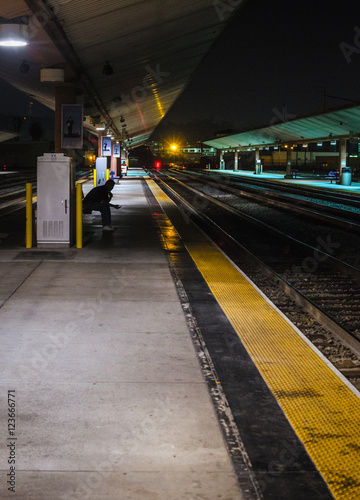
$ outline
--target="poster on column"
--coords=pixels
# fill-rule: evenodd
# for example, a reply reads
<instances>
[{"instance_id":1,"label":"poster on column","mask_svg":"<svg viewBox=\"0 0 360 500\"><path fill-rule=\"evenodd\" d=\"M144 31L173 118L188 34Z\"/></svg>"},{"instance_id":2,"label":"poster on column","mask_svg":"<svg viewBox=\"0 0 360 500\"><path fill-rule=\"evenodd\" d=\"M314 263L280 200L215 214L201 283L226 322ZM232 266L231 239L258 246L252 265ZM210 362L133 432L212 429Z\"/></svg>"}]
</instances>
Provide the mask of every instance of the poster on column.
<instances>
[{"instance_id":1,"label":"poster on column","mask_svg":"<svg viewBox=\"0 0 360 500\"><path fill-rule=\"evenodd\" d=\"M114 144L113 147L113 157L118 158L120 158L120 144Z\"/></svg>"},{"instance_id":2,"label":"poster on column","mask_svg":"<svg viewBox=\"0 0 360 500\"><path fill-rule=\"evenodd\" d=\"M111 138L109 137L102 137L102 156L111 156Z\"/></svg>"},{"instance_id":3,"label":"poster on column","mask_svg":"<svg viewBox=\"0 0 360 500\"><path fill-rule=\"evenodd\" d=\"M83 109L82 105L69 105L65 104L62 105L61 126L61 148L66 149L83 149Z\"/></svg>"}]
</instances>

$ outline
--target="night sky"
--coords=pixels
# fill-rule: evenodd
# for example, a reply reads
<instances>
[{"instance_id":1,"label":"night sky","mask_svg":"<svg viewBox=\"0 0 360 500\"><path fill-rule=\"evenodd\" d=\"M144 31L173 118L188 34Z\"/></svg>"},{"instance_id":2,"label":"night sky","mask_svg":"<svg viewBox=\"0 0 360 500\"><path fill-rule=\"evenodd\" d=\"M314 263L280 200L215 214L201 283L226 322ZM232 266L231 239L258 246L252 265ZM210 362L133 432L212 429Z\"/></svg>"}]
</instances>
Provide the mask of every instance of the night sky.
<instances>
[{"instance_id":1,"label":"night sky","mask_svg":"<svg viewBox=\"0 0 360 500\"><path fill-rule=\"evenodd\" d=\"M171 110L167 117L169 121L187 121L212 117L217 122L224 120L231 122L236 130L271 124L276 120L283 120L285 106L288 119L306 113L314 113L324 110L324 88L329 95L360 102L360 26L359 3L354 0L331 2L324 0L286 0L248 0L235 17L196 72L191 83ZM327 108L352 104L348 101L326 97L325 104ZM359 35L353 29L359 25ZM354 41L356 35L358 47Z\"/></svg>"},{"instance_id":2,"label":"night sky","mask_svg":"<svg viewBox=\"0 0 360 500\"><path fill-rule=\"evenodd\" d=\"M14 87L3 80L0 79L0 114L9 115L29 115L29 103L33 101L31 113L35 116L40 117L53 116L53 112L41 104L24 93L19 91Z\"/></svg>"},{"instance_id":3,"label":"night sky","mask_svg":"<svg viewBox=\"0 0 360 500\"><path fill-rule=\"evenodd\" d=\"M333 2L326 0L277 0L272 2L268 0L247 0L239 10L198 69L189 85L167 115L166 122L185 123L211 117L215 123L226 122L237 130L260 126L308 113L315 113L327 108L349 104L349 101L327 97L324 103L324 88L329 95L360 102L360 18L358 1L348 0ZM14 91L10 91L9 86L0 80L0 113L11 113L11 95L17 96L16 104L25 111L29 98ZM42 115L45 108L39 104L36 112ZM358 26L359 34L353 29Z\"/></svg>"}]
</instances>

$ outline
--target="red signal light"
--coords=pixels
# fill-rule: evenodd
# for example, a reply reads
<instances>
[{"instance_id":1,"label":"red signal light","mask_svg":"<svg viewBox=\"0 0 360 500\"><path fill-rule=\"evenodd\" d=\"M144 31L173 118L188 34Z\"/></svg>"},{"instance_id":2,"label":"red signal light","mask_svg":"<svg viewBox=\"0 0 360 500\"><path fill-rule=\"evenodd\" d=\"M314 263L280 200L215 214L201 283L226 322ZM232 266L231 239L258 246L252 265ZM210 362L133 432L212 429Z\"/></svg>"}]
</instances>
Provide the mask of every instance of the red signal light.
<instances>
[{"instance_id":1,"label":"red signal light","mask_svg":"<svg viewBox=\"0 0 360 500\"><path fill-rule=\"evenodd\" d=\"M160 168L161 166L161 162L160 161L156 161L155 164L155 168Z\"/></svg>"}]
</instances>

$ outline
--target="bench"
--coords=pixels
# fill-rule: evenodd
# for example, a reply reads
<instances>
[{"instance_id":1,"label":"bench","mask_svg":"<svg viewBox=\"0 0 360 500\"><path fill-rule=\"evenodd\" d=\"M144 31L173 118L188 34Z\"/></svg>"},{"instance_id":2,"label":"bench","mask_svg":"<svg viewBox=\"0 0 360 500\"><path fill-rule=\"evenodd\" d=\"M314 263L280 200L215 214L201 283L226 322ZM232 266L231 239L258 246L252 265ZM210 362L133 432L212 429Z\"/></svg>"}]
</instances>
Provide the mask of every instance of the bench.
<instances>
[{"instance_id":1,"label":"bench","mask_svg":"<svg viewBox=\"0 0 360 500\"><path fill-rule=\"evenodd\" d=\"M335 181L336 182L339 178L339 172L337 171L330 171L328 174L329 179L330 177L331 183L331 185L334 179Z\"/></svg>"},{"instance_id":2,"label":"bench","mask_svg":"<svg viewBox=\"0 0 360 500\"><path fill-rule=\"evenodd\" d=\"M285 174L284 178L287 179L296 179L297 177L298 171L299 173L298 169L293 169L289 172L291 173Z\"/></svg>"}]
</instances>

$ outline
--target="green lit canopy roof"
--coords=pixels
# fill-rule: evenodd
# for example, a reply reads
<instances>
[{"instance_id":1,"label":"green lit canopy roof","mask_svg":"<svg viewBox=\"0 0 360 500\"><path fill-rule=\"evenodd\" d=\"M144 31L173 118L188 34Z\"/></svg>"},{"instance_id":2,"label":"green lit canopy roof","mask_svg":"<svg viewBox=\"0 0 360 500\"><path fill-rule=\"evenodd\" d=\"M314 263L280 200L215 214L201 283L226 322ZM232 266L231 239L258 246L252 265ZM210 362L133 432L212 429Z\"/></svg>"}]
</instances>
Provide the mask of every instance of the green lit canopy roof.
<instances>
[{"instance_id":1,"label":"green lit canopy roof","mask_svg":"<svg viewBox=\"0 0 360 500\"><path fill-rule=\"evenodd\" d=\"M334 110L314 115L297 118L279 123L250 130L247 130L226 136L203 142L207 145L220 149L237 149L249 147L258 147L279 146L283 144L294 143L292 144L322 141L329 141L339 139L352 139L357 140L360 136L360 105L338 108Z\"/></svg>"}]
</instances>

